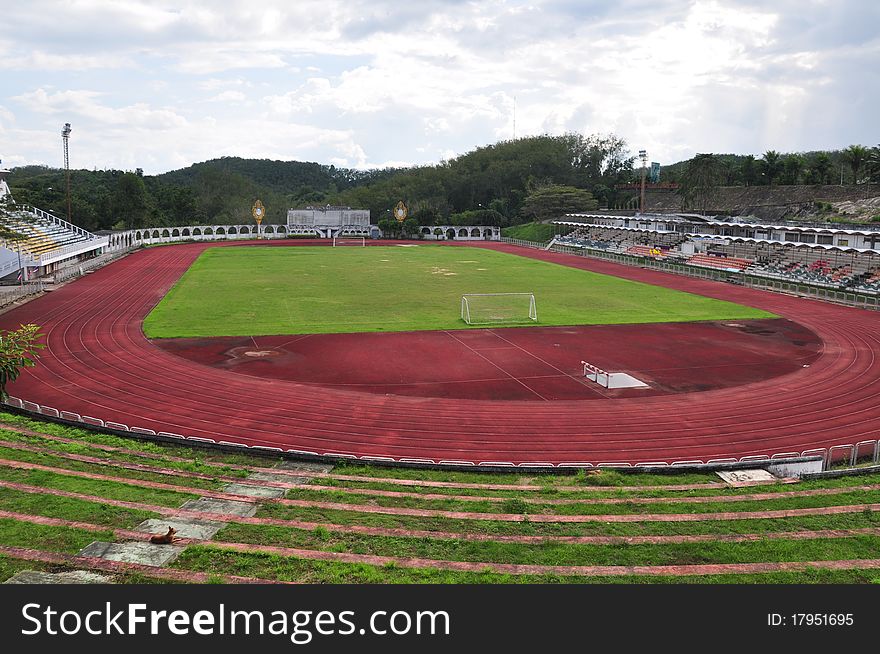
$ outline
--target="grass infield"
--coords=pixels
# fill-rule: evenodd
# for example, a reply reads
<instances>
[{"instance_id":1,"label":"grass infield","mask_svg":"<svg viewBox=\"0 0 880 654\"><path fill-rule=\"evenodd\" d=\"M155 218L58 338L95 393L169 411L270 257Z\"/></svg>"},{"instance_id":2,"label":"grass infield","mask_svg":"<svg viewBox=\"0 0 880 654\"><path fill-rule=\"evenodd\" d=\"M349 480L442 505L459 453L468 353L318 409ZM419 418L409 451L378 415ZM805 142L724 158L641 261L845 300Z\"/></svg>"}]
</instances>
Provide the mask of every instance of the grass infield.
<instances>
[{"instance_id":1,"label":"grass infield","mask_svg":"<svg viewBox=\"0 0 880 654\"><path fill-rule=\"evenodd\" d=\"M399 331L469 328L460 318L461 295L471 293L534 292L540 326L643 323L766 318L773 314L736 304L485 249L422 245L357 248L301 247L289 248L243 247L206 249L144 321L144 333L151 338L265 335L284 334Z\"/></svg>"}]
</instances>

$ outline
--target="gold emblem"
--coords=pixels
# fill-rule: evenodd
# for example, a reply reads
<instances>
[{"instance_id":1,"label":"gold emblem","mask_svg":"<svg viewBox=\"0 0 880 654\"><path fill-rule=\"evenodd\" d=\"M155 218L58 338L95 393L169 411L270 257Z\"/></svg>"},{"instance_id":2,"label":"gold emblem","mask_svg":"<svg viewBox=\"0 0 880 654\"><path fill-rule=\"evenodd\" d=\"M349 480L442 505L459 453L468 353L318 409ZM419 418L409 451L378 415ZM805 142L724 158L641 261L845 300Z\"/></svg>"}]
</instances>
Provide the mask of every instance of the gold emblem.
<instances>
[{"instance_id":1,"label":"gold emblem","mask_svg":"<svg viewBox=\"0 0 880 654\"><path fill-rule=\"evenodd\" d=\"M258 199L254 204L252 210L252 214L258 225L260 225L264 217L265 209L261 201Z\"/></svg>"},{"instance_id":2,"label":"gold emblem","mask_svg":"<svg viewBox=\"0 0 880 654\"><path fill-rule=\"evenodd\" d=\"M402 222L406 219L407 215L407 208L403 201L399 201L394 210L394 216L398 222Z\"/></svg>"}]
</instances>

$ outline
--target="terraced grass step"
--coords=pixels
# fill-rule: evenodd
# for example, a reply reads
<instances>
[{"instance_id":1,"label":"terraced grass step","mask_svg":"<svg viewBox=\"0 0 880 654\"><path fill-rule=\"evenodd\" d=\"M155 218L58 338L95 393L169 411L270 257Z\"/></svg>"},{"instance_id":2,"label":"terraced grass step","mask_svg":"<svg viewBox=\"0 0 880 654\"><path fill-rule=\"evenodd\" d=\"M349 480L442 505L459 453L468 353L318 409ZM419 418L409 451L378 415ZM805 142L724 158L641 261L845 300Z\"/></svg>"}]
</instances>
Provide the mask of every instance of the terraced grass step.
<instances>
[{"instance_id":1,"label":"terraced grass step","mask_svg":"<svg viewBox=\"0 0 880 654\"><path fill-rule=\"evenodd\" d=\"M811 510L783 518L771 517L764 514L731 521L713 520L711 516L686 522L635 522L549 523L481 521L362 514L337 511L297 510L286 507L263 507L259 517L250 518L235 516L228 513L207 513L121 500L108 500L103 497L18 483L0 481L0 488L21 495L85 503L78 511L101 513L103 505L126 511L142 511L145 516L160 514L170 517L205 519L219 522L230 521L243 524L268 525L306 530L316 530L386 536L405 536L489 540L523 536L551 540L558 538L588 536L651 536L702 535L722 533L737 534L767 534L777 531L867 528L880 525L880 515L861 505L843 508L835 507L827 512ZM45 510L31 501L24 504L39 513ZM250 515L256 507L245 504L245 512ZM314 517L311 521L300 519L300 514ZM47 502L48 515L53 515L51 504ZM135 524L133 519L125 524Z\"/></svg>"},{"instance_id":2,"label":"terraced grass step","mask_svg":"<svg viewBox=\"0 0 880 654\"><path fill-rule=\"evenodd\" d=\"M574 522L679 521L714 518L721 520L731 520L764 516L771 517L789 517L788 510L807 514L810 508L828 508L815 505L821 499L833 497L833 504L852 507L848 502L862 502L861 509L875 510L873 499L880 499L880 491L872 489L847 492L827 493L816 496L811 495L744 501L742 506L734 506L740 498L716 502L717 498L711 498L700 504L686 504L692 513L687 514L675 513L678 503L652 504L655 514L639 513L639 503L629 502L619 505L605 503L576 505L579 512L565 513L527 513L527 503L521 502L507 506L502 504L501 508L518 511L520 513L493 513L491 506L480 507L483 511L457 511L442 509L429 509L361 503L348 503L282 498L271 498L263 501L264 505L282 505L287 507L314 508L370 513L479 520L549 522ZM0 472L4 467L32 471L41 471L57 475L120 483L137 487L184 492L197 490L191 488L162 483L117 478L111 476L54 468L18 461L0 460ZM203 492L208 497L217 500L247 502L253 499L245 496L218 492ZM601 513L604 506L620 506L629 512ZM743 510L718 512L726 504ZM665 509L660 513L655 513L659 509Z\"/></svg>"},{"instance_id":3,"label":"terraced grass step","mask_svg":"<svg viewBox=\"0 0 880 654\"><path fill-rule=\"evenodd\" d=\"M596 574L617 575L623 569L639 567L639 574L665 574L674 567L690 566L688 574L710 574L707 568L685 561L712 560L712 565L723 566L797 563L814 556L816 561L838 560L852 562L860 558L870 561L880 542L880 529L830 533L817 538L802 534L797 544L780 539L743 541L746 545L734 547L725 542L702 548L683 546L677 548L633 547L625 549L603 547L583 548L571 551L577 554L575 560L590 561L589 565L573 563L552 565L528 563L513 563L503 560L478 560L454 558L452 548L440 549L449 558L431 559L421 556L400 556L408 551L401 539L396 541L396 555L385 555L330 551L319 549L224 541L210 544L215 548L249 553L260 552L301 559L402 567L426 567L449 570L480 571L488 569L501 574L561 574L581 576ZM161 567L184 551L182 546L156 546L142 540L122 543L92 543L81 551L78 555ZM98 526L42 520L37 524L98 531L102 529ZM117 530L117 537L145 538L140 532ZM206 542L200 539L186 539L180 545ZM527 559L534 558L537 551L520 553ZM563 557L557 552L551 552L561 561ZM23 516L23 520L33 523L31 518ZM843 554L850 558L835 559Z\"/></svg>"},{"instance_id":4,"label":"terraced grass step","mask_svg":"<svg viewBox=\"0 0 880 654\"><path fill-rule=\"evenodd\" d=\"M0 546L0 556L34 562L40 562L56 565L62 565L74 568L78 567L107 572L113 574L128 574L137 573L145 576L183 583L218 583L241 584L286 583L273 580L219 573L212 573L166 568L160 568L132 563L110 561L100 558L74 555L57 552L48 552L21 547Z\"/></svg>"}]
</instances>

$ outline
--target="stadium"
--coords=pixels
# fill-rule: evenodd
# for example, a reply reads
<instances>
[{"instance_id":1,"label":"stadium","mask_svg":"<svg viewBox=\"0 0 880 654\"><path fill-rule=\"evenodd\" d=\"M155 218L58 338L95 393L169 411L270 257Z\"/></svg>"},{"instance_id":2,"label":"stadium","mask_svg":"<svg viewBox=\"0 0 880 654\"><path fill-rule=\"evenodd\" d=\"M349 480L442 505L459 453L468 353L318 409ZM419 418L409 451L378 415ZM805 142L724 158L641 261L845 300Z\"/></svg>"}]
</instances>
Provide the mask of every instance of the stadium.
<instances>
[{"instance_id":1,"label":"stadium","mask_svg":"<svg viewBox=\"0 0 880 654\"><path fill-rule=\"evenodd\" d=\"M599 259L574 250L579 227L540 249L492 241L434 244L351 239L343 249L329 239L240 241L183 244L143 249L4 315L4 328L35 322L45 327L48 345L39 365L12 386L14 405L41 413L114 429L278 450L302 456L472 466L635 466L725 462L821 454L826 462L867 450L877 441L872 407L876 313L779 293ZM622 388L585 375L585 364L628 376L633 382ZM531 301L531 305L505 307L501 301ZM460 307L475 314L466 323Z\"/></svg>"},{"instance_id":2,"label":"stadium","mask_svg":"<svg viewBox=\"0 0 880 654\"><path fill-rule=\"evenodd\" d=\"M4 570L30 581L72 574L112 579L227 582L300 580L488 582L533 581L866 581L875 577L876 488L866 476L837 477L841 469L870 473L878 458L875 358L880 342L871 294L858 295L856 307L833 301L818 283L768 291L780 279L751 277L728 262L697 266L708 255L665 242L673 230L654 224L614 229L581 216L563 216L555 225L560 234L544 245L497 240L400 241L365 237L242 239L239 229L144 247L132 234L110 235L104 253L69 267L54 288L3 312L0 328L39 323L46 337L38 364L9 386L0 468ZM173 546L144 543L168 525L179 531ZM32 547L36 540L60 533L59 545Z\"/></svg>"}]
</instances>

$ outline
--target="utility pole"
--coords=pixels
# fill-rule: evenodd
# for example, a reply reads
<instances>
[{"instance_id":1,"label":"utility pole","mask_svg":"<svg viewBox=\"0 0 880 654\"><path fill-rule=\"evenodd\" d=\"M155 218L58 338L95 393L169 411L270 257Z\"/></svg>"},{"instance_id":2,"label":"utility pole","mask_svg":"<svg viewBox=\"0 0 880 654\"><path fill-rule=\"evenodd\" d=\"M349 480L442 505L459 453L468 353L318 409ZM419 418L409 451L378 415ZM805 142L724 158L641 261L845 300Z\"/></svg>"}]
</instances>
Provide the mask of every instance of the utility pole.
<instances>
[{"instance_id":1,"label":"utility pole","mask_svg":"<svg viewBox=\"0 0 880 654\"><path fill-rule=\"evenodd\" d=\"M62 130L64 166L66 175L67 212L67 219L69 223L72 223L70 178L69 157L69 149L68 144L71 131L71 124L66 122Z\"/></svg>"},{"instance_id":2,"label":"utility pole","mask_svg":"<svg viewBox=\"0 0 880 654\"><path fill-rule=\"evenodd\" d=\"M648 158L646 150L639 150L639 157L642 163L641 174L640 210L640 214L645 212L645 187L646 163Z\"/></svg>"}]
</instances>

